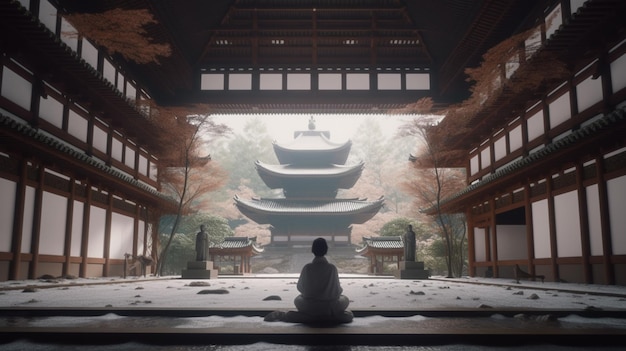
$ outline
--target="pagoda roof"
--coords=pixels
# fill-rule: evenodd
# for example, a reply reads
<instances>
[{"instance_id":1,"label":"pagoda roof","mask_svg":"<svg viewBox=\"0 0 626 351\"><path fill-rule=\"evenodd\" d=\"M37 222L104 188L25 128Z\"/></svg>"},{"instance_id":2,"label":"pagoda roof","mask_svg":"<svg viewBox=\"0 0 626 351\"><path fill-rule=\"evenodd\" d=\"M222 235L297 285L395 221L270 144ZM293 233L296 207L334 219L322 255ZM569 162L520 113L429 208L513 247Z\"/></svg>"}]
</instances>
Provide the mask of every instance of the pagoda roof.
<instances>
[{"instance_id":1,"label":"pagoda roof","mask_svg":"<svg viewBox=\"0 0 626 351\"><path fill-rule=\"evenodd\" d=\"M296 164L300 165L309 164L345 164L351 148L352 142L349 140L342 142L334 142L330 140L330 132L326 131L321 131L309 130L307 131L298 131L294 132L294 138L291 142L281 143L274 141L273 145L276 156L281 164Z\"/></svg>"},{"instance_id":2,"label":"pagoda roof","mask_svg":"<svg viewBox=\"0 0 626 351\"><path fill-rule=\"evenodd\" d=\"M271 199L256 199L244 200L235 195L234 199L239 210L249 218L259 224L269 224L281 219L289 217L326 218L343 218L353 223L362 224L378 213L384 202L383 196L374 201L367 201L363 199L289 199L285 198Z\"/></svg>"},{"instance_id":3,"label":"pagoda roof","mask_svg":"<svg viewBox=\"0 0 626 351\"><path fill-rule=\"evenodd\" d=\"M353 165L345 165L331 164L326 167L313 167L299 166L290 164L274 165L256 161L256 167L259 175L268 187L272 189L286 188L295 181L299 184L311 184L311 182L326 183L332 182L333 188L350 189L358 180L364 167L363 161Z\"/></svg>"}]
</instances>

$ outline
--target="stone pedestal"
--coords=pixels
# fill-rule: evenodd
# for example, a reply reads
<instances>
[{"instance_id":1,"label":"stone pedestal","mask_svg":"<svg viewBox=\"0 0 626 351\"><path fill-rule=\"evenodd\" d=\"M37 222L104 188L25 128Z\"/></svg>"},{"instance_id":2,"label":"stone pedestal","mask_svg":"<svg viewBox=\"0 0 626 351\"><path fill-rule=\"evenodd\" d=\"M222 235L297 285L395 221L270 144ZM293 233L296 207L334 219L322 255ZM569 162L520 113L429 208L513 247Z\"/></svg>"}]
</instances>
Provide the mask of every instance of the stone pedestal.
<instances>
[{"instance_id":1,"label":"stone pedestal","mask_svg":"<svg viewBox=\"0 0 626 351\"><path fill-rule=\"evenodd\" d=\"M216 279L218 276L218 270L213 268L213 261L189 261L187 264L187 269L182 269L182 279Z\"/></svg>"},{"instance_id":2,"label":"stone pedestal","mask_svg":"<svg viewBox=\"0 0 626 351\"><path fill-rule=\"evenodd\" d=\"M400 261L400 269L395 272L395 277L398 279L428 279L429 275L428 271L424 269L424 262L406 261Z\"/></svg>"}]
</instances>

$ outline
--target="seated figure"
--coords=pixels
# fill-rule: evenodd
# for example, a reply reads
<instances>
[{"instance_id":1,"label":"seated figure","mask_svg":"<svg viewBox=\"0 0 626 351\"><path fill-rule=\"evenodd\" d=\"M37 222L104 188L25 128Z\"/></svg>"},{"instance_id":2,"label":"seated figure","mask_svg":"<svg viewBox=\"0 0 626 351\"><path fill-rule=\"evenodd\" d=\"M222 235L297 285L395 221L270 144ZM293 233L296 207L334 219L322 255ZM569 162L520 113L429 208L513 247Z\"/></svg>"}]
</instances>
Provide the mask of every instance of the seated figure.
<instances>
[{"instance_id":1,"label":"seated figure","mask_svg":"<svg viewBox=\"0 0 626 351\"><path fill-rule=\"evenodd\" d=\"M266 317L265 321L279 320L297 323L348 323L352 321L353 315L351 311L346 310L349 304L349 299L342 294L343 290L340 285L337 268L332 264L328 262L325 256L328 250L327 242L322 238L316 238L312 245L312 252L315 256L312 261L303 267L296 287L301 294L293 300L298 311L281 312L274 312Z\"/></svg>"}]
</instances>

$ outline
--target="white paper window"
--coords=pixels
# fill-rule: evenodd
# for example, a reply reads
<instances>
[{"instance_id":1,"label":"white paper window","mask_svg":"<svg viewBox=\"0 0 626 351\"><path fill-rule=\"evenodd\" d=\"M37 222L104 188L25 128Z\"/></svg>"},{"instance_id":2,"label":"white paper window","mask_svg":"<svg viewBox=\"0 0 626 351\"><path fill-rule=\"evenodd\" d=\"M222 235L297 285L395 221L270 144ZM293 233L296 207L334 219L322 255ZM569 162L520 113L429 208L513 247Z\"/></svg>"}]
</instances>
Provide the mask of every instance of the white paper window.
<instances>
[{"instance_id":1,"label":"white paper window","mask_svg":"<svg viewBox=\"0 0 626 351\"><path fill-rule=\"evenodd\" d=\"M135 168L135 150L128 146L126 146L125 149L125 164L129 167L133 169Z\"/></svg>"},{"instance_id":2,"label":"white paper window","mask_svg":"<svg viewBox=\"0 0 626 351\"><path fill-rule=\"evenodd\" d=\"M430 74L426 73L407 73L406 76L406 90L430 90Z\"/></svg>"},{"instance_id":3,"label":"white paper window","mask_svg":"<svg viewBox=\"0 0 626 351\"><path fill-rule=\"evenodd\" d=\"M578 84L576 89L577 95L577 107L579 112L584 111L602 100L603 96L602 89L602 78L592 79L592 77L589 77L579 84Z\"/></svg>"},{"instance_id":4,"label":"white paper window","mask_svg":"<svg viewBox=\"0 0 626 351\"><path fill-rule=\"evenodd\" d=\"M622 176L608 181L607 182L607 192L609 196L609 209L612 249L614 255L621 255L626 254L626 232L626 217L624 214L624 210L626 207L626 176Z\"/></svg>"},{"instance_id":5,"label":"white paper window","mask_svg":"<svg viewBox=\"0 0 626 351\"><path fill-rule=\"evenodd\" d=\"M550 234L549 229L549 220L547 200L543 200L532 203L533 235L535 258L550 258L551 256Z\"/></svg>"},{"instance_id":6,"label":"white paper window","mask_svg":"<svg viewBox=\"0 0 626 351\"><path fill-rule=\"evenodd\" d=\"M68 133L73 136L84 142L87 141L88 121L83 117L71 109L69 112L68 127Z\"/></svg>"},{"instance_id":7,"label":"white paper window","mask_svg":"<svg viewBox=\"0 0 626 351\"><path fill-rule=\"evenodd\" d=\"M0 177L0 194L3 194L0 198L0 252L12 252L12 236L15 206L15 197L17 188L15 182Z\"/></svg>"},{"instance_id":8,"label":"white paper window","mask_svg":"<svg viewBox=\"0 0 626 351\"><path fill-rule=\"evenodd\" d=\"M133 218L117 213L112 213L111 220L111 229L109 253L110 258L117 259L123 259L125 253L132 252L134 232L134 222Z\"/></svg>"},{"instance_id":9,"label":"white paper window","mask_svg":"<svg viewBox=\"0 0 626 351\"><path fill-rule=\"evenodd\" d=\"M611 70L612 89L614 93L618 92L622 89L626 88L626 53L610 64Z\"/></svg>"},{"instance_id":10,"label":"white paper window","mask_svg":"<svg viewBox=\"0 0 626 351\"><path fill-rule=\"evenodd\" d=\"M562 10L560 5L557 5L554 10L549 13L546 17L546 38L550 38L550 36L554 34L563 23L562 18Z\"/></svg>"},{"instance_id":11,"label":"white paper window","mask_svg":"<svg viewBox=\"0 0 626 351\"><path fill-rule=\"evenodd\" d=\"M582 250L578 204L578 195L576 191L570 192L558 195L554 197L557 249L558 257L577 257L582 255Z\"/></svg>"},{"instance_id":12,"label":"white paper window","mask_svg":"<svg viewBox=\"0 0 626 351\"><path fill-rule=\"evenodd\" d=\"M377 75L378 83L378 90L401 90L402 86L401 85L401 74L397 73L381 73Z\"/></svg>"},{"instance_id":13,"label":"white paper window","mask_svg":"<svg viewBox=\"0 0 626 351\"><path fill-rule=\"evenodd\" d=\"M103 71L102 73L104 78L114 85L115 83L116 74L116 70L114 66L108 59L104 59L103 64Z\"/></svg>"},{"instance_id":14,"label":"white paper window","mask_svg":"<svg viewBox=\"0 0 626 351\"><path fill-rule=\"evenodd\" d=\"M252 90L252 75L248 73L242 73L240 74L229 74L228 76L229 82L229 90Z\"/></svg>"},{"instance_id":15,"label":"white paper window","mask_svg":"<svg viewBox=\"0 0 626 351\"><path fill-rule=\"evenodd\" d=\"M570 97L569 93L566 93L561 96L549 104L550 127L553 128L563 123L568 120L571 116Z\"/></svg>"},{"instance_id":16,"label":"white paper window","mask_svg":"<svg viewBox=\"0 0 626 351\"><path fill-rule=\"evenodd\" d=\"M50 95L46 98L40 97L39 115L43 119L60 129L62 129L63 119L63 104L51 96Z\"/></svg>"},{"instance_id":17,"label":"white paper window","mask_svg":"<svg viewBox=\"0 0 626 351\"><path fill-rule=\"evenodd\" d=\"M490 147L486 147L486 148L482 150L480 154L481 156L481 169L484 169L490 166L491 165L491 161L490 152L491 151Z\"/></svg>"},{"instance_id":18,"label":"white paper window","mask_svg":"<svg viewBox=\"0 0 626 351\"><path fill-rule=\"evenodd\" d=\"M506 148L506 138L507 137L503 136L494 142L494 156L496 161L497 161L503 158L507 155Z\"/></svg>"},{"instance_id":19,"label":"white paper window","mask_svg":"<svg viewBox=\"0 0 626 351\"><path fill-rule=\"evenodd\" d=\"M287 90L311 90L311 75L308 73L288 73L287 76Z\"/></svg>"},{"instance_id":20,"label":"white paper window","mask_svg":"<svg viewBox=\"0 0 626 351\"><path fill-rule=\"evenodd\" d=\"M5 66L3 67L2 84L0 88L1 96L2 96L13 102L26 110L30 110L32 91L32 87L30 82L22 77L12 70Z\"/></svg>"},{"instance_id":21,"label":"white paper window","mask_svg":"<svg viewBox=\"0 0 626 351\"><path fill-rule=\"evenodd\" d=\"M342 90L342 75L338 73L320 73L318 76L318 90Z\"/></svg>"},{"instance_id":22,"label":"white paper window","mask_svg":"<svg viewBox=\"0 0 626 351\"><path fill-rule=\"evenodd\" d=\"M48 29L54 33L56 33L57 11L55 7L47 0L41 0L39 6L39 13L38 18Z\"/></svg>"},{"instance_id":23,"label":"white paper window","mask_svg":"<svg viewBox=\"0 0 626 351\"><path fill-rule=\"evenodd\" d=\"M211 90L215 91L224 90L224 74L219 74L201 74L201 90Z\"/></svg>"},{"instance_id":24,"label":"white paper window","mask_svg":"<svg viewBox=\"0 0 626 351\"><path fill-rule=\"evenodd\" d=\"M474 155L470 160L470 169L471 175L472 175L476 174L479 170L478 155Z\"/></svg>"},{"instance_id":25,"label":"white paper window","mask_svg":"<svg viewBox=\"0 0 626 351\"><path fill-rule=\"evenodd\" d=\"M539 111L527 120L528 134L528 140L529 142L544 134L544 128L543 111Z\"/></svg>"},{"instance_id":26,"label":"white paper window","mask_svg":"<svg viewBox=\"0 0 626 351\"><path fill-rule=\"evenodd\" d=\"M98 65L98 51L96 47L91 44L88 40L83 40L82 42L81 55L82 58L95 69L97 69Z\"/></svg>"},{"instance_id":27,"label":"white paper window","mask_svg":"<svg viewBox=\"0 0 626 351\"><path fill-rule=\"evenodd\" d=\"M516 127L509 132L509 146L510 152L513 152L521 148L523 144L522 135L522 127L521 125Z\"/></svg>"},{"instance_id":28,"label":"white paper window","mask_svg":"<svg viewBox=\"0 0 626 351\"><path fill-rule=\"evenodd\" d=\"M107 152L107 148L108 136L107 132L102 129L99 127L95 126L93 130L93 147L102 152L105 153Z\"/></svg>"},{"instance_id":29,"label":"white paper window","mask_svg":"<svg viewBox=\"0 0 626 351\"><path fill-rule=\"evenodd\" d=\"M512 260L527 259L527 254L526 227L521 225L498 225L496 230L497 234L498 260Z\"/></svg>"},{"instance_id":30,"label":"white paper window","mask_svg":"<svg viewBox=\"0 0 626 351\"><path fill-rule=\"evenodd\" d=\"M106 214L106 210L92 205L90 209L89 231L88 252L88 257L95 258L103 258L104 252L104 245Z\"/></svg>"},{"instance_id":31,"label":"white paper window","mask_svg":"<svg viewBox=\"0 0 626 351\"><path fill-rule=\"evenodd\" d=\"M474 238L475 258L476 262L485 262L487 259L486 255L485 242L485 228L474 228Z\"/></svg>"},{"instance_id":32,"label":"white paper window","mask_svg":"<svg viewBox=\"0 0 626 351\"><path fill-rule=\"evenodd\" d=\"M76 36L74 35L61 35L60 38L63 42L75 52L77 52L78 44L78 40ZM77 33L76 29L66 20L62 18L61 21L61 32L64 33L70 33L72 34Z\"/></svg>"},{"instance_id":33,"label":"white paper window","mask_svg":"<svg viewBox=\"0 0 626 351\"><path fill-rule=\"evenodd\" d=\"M129 81L127 81L126 86L126 96L128 99L135 100L136 98L136 89L133 84Z\"/></svg>"},{"instance_id":34,"label":"white paper window","mask_svg":"<svg viewBox=\"0 0 626 351\"><path fill-rule=\"evenodd\" d=\"M346 86L347 90L369 90L370 88L369 74L365 73L350 73L346 75Z\"/></svg>"},{"instance_id":35,"label":"white paper window","mask_svg":"<svg viewBox=\"0 0 626 351\"><path fill-rule=\"evenodd\" d=\"M282 74L266 73L262 73L264 74L260 74L260 90L282 90Z\"/></svg>"},{"instance_id":36,"label":"white paper window","mask_svg":"<svg viewBox=\"0 0 626 351\"><path fill-rule=\"evenodd\" d=\"M67 213L67 198L51 193L44 191L42 199L41 228L39 251L41 254L56 255L64 255L65 234Z\"/></svg>"},{"instance_id":37,"label":"white paper window","mask_svg":"<svg viewBox=\"0 0 626 351\"><path fill-rule=\"evenodd\" d=\"M111 156L115 159L121 162L122 161L123 147L124 147L122 142L118 139L113 137L112 142L112 152Z\"/></svg>"},{"instance_id":38,"label":"white paper window","mask_svg":"<svg viewBox=\"0 0 626 351\"><path fill-rule=\"evenodd\" d=\"M147 176L148 172L148 162L147 158L143 155L140 155L139 158L139 165L138 170L140 174Z\"/></svg>"}]
</instances>

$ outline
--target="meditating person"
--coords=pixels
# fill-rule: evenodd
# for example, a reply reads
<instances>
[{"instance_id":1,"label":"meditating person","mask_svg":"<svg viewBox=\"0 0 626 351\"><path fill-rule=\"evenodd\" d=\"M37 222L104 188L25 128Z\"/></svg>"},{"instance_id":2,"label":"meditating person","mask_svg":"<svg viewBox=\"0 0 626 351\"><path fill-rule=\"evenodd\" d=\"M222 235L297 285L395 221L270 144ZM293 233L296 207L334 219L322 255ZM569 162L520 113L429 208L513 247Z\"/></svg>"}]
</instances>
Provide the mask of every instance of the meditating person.
<instances>
[{"instance_id":1,"label":"meditating person","mask_svg":"<svg viewBox=\"0 0 626 351\"><path fill-rule=\"evenodd\" d=\"M349 323L353 320L353 313L347 309L350 300L342 294L343 290L340 284L337 268L332 264L328 262L325 256L328 250L326 239L318 238L313 241L311 252L315 255L312 261L304 266L298 279L297 288L300 293L294 300L297 311L273 311L265 317L264 321L279 321L310 324Z\"/></svg>"},{"instance_id":2,"label":"meditating person","mask_svg":"<svg viewBox=\"0 0 626 351\"><path fill-rule=\"evenodd\" d=\"M295 298L294 303L299 312L308 316L330 319L336 318L341 319L346 317L345 313L350 301L346 296L342 295L343 290L340 284L337 268L333 264L329 263L325 256L328 250L328 246L325 238L318 238L313 241L311 250L314 255L312 262L305 265L302 270L297 285L297 289L301 294ZM351 318L351 312L347 312Z\"/></svg>"}]
</instances>

